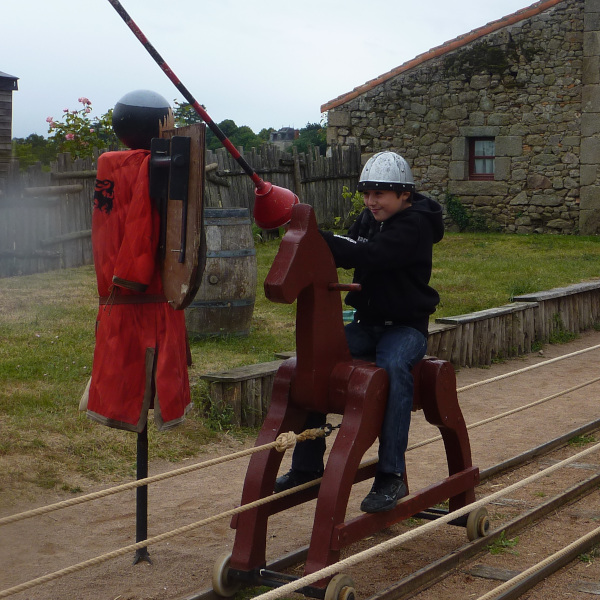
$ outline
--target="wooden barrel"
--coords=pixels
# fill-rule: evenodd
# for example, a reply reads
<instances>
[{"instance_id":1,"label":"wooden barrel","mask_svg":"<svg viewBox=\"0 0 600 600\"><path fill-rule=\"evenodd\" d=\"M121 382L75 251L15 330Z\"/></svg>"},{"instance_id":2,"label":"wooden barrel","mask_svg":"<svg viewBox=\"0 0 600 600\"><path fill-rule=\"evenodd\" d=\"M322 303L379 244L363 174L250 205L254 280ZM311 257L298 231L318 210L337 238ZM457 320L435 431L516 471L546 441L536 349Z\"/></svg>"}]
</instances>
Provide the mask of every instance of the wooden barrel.
<instances>
[{"instance_id":1,"label":"wooden barrel","mask_svg":"<svg viewBox=\"0 0 600 600\"><path fill-rule=\"evenodd\" d=\"M204 211L207 253L206 266L199 290L191 304L185 309L187 329L190 337L223 336L227 335L244 336L249 334L256 296L257 264L252 231L252 225L248 208L229 208L219 209L211 208Z\"/></svg>"}]
</instances>

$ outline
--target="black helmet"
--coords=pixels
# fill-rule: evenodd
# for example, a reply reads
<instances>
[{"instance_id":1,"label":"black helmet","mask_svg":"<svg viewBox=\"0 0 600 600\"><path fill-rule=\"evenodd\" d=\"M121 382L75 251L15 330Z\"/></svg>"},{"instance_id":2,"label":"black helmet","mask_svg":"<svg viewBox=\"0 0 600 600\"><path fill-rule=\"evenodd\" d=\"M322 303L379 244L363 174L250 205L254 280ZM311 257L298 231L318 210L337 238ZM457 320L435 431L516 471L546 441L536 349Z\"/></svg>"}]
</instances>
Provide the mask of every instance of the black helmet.
<instances>
[{"instance_id":1,"label":"black helmet","mask_svg":"<svg viewBox=\"0 0 600 600\"><path fill-rule=\"evenodd\" d=\"M150 149L151 139L159 136L159 125L167 118L171 111L170 106L166 99L159 94L148 90L136 90L125 95L118 101L113 110L112 121L114 132L124 145L132 149Z\"/></svg>"}]
</instances>

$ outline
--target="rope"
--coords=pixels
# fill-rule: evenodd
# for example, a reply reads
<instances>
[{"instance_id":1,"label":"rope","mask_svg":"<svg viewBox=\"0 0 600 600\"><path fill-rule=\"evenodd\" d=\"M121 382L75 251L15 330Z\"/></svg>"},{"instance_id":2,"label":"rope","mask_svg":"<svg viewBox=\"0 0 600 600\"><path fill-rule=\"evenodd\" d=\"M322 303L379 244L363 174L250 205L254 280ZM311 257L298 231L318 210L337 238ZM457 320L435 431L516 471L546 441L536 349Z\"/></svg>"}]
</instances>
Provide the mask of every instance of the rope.
<instances>
[{"instance_id":1,"label":"rope","mask_svg":"<svg viewBox=\"0 0 600 600\"><path fill-rule=\"evenodd\" d=\"M485 380L473 383L457 389L457 392L461 392L494 382L510 377L538 368L549 365L549 364L579 355L593 350L600 349L600 345L596 345L591 347L558 357L514 371Z\"/></svg>"},{"instance_id":2,"label":"rope","mask_svg":"<svg viewBox=\"0 0 600 600\"><path fill-rule=\"evenodd\" d=\"M600 526L594 530L576 540L564 548L560 550L538 563L480 597L478 600L491 600L532 575L540 571L558 559L581 547L585 546L588 542L592 542L600 533Z\"/></svg>"},{"instance_id":3,"label":"rope","mask_svg":"<svg viewBox=\"0 0 600 600\"><path fill-rule=\"evenodd\" d=\"M131 482L96 492L6 517L0 519L0 526L38 516L69 507L154 483L173 477L244 457L263 450L273 448L280 452L293 448L296 443L329 435L325 429L309 429L299 434L292 432L282 433L274 442L235 453L222 457ZM467 430L475 428L525 410L592 384L600 380L599 377L531 403L483 420L467 426ZM525 368L525 369L500 376L502 378L564 358L600 347L600 345L591 348ZM424 446L442 439L441 434L409 446L407 452ZM375 463L377 459L372 459L362 464L363 467ZM496 378L479 383L489 383ZM456 389L462 391L470 387Z\"/></svg>"},{"instance_id":4,"label":"rope","mask_svg":"<svg viewBox=\"0 0 600 600\"><path fill-rule=\"evenodd\" d=\"M597 382L600 381L600 377L596 377L596 378L562 391L556 393L523 406L515 408L472 424L466 427L467 430L473 429L489 423L536 406L556 398L562 396ZM442 435L439 435L416 443L408 447L407 451L413 450L431 443L442 439Z\"/></svg>"},{"instance_id":5,"label":"rope","mask_svg":"<svg viewBox=\"0 0 600 600\"><path fill-rule=\"evenodd\" d=\"M0 519L0 526L19 521L35 516L43 515L61 509L97 499L164 480L179 475L184 474L247 456L257 452L273 448L280 452L293 448L296 442L326 436L327 432L323 429L309 429L297 434L290 432L280 434L276 440L270 443L248 449L232 454L185 467L157 475L145 478L103 490L9 516Z\"/></svg>"},{"instance_id":6,"label":"rope","mask_svg":"<svg viewBox=\"0 0 600 600\"><path fill-rule=\"evenodd\" d=\"M275 500L292 494L300 490L304 490L321 481L321 478L266 497L208 518L144 540L82 562L4 590L0 591L0 598L5 598L16 593L30 589L92 566L96 566L114 558L127 554L131 552L191 531L198 528L228 517L253 509Z\"/></svg>"},{"instance_id":7,"label":"rope","mask_svg":"<svg viewBox=\"0 0 600 600\"><path fill-rule=\"evenodd\" d=\"M338 571L372 557L439 526L468 513L502 496L558 469L600 448L600 443L591 448L531 476L504 489L411 531L365 551L257 597L263 600L272 600L305 585L309 585ZM1 525L82 503L166 479L181 474L216 465L272 448L282 452L293 447L297 442L329 435L324 429L310 429L298 434L288 432L280 435L274 442L158 475L142 479L101 491L0 519ZM1 599L81 570L190 531L197 528L251 509L317 484L322 480L318 479L285 491L274 494L237 508L122 548L16 586L0 592ZM524 406L470 425L467 430L521 411L596 382L599 377L587 382ZM599 345L560 357L457 390L462 391L573 356L598 348ZM407 448L411 450L440 439L440 435Z\"/></svg>"},{"instance_id":8,"label":"rope","mask_svg":"<svg viewBox=\"0 0 600 600\"><path fill-rule=\"evenodd\" d=\"M261 600L273 600L306 585L310 585L343 569L349 567L426 533L439 526L466 514L509 493L586 456L600 449L600 443L545 469L525 479L453 512L443 516L416 529L391 539L379 545L359 553L260 596L256 596ZM4 590L0 592L0 598L5 598L16 593L30 589L92 566L95 566L128 553L171 538L216 521L258 507L271 501L310 487L321 480L315 480L208 518L96 557Z\"/></svg>"},{"instance_id":9,"label":"rope","mask_svg":"<svg viewBox=\"0 0 600 600\"><path fill-rule=\"evenodd\" d=\"M422 525L415 529L390 539L372 548L363 551L268 592L255 597L254 600L276 600L302 587L309 585L340 572L361 562L388 551L403 543L430 532L441 525L467 514L492 502L504 495L512 492L573 462L577 461L591 453L600 450L600 442L588 449L534 474L529 477L470 504Z\"/></svg>"},{"instance_id":10,"label":"rope","mask_svg":"<svg viewBox=\"0 0 600 600\"><path fill-rule=\"evenodd\" d=\"M525 410L548 401L567 394L594 383L600 381L600 377L598 377L578 385L533 402L527 405L522 406L472 424L467 426L466 429L469 430ZM407 447L407 452L424 446L443 439L440 434L431 438L418 442ZM363 468L377 462L376 458L362 462L359 468Z\"/></svg>"}]
</instances>

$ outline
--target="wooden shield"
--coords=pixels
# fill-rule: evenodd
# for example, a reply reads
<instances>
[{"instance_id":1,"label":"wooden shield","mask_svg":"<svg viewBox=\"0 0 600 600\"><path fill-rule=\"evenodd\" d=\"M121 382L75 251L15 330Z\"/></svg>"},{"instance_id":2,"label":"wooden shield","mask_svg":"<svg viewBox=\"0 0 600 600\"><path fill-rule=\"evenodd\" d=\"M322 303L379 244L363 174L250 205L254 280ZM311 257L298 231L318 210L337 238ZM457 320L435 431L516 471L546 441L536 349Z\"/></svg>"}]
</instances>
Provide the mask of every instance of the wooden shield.
<instances>
[{"instance_id":1,"label":"wooden shield","mask_svg":"<svg viewBox=\"0 0 600 600\"><path fill-rule=\"evenodd\" d=\"M164 246L161 263L161 274L165 296L174 309L181 310L187 307L196 295L202 279L206 258L206 246L203 217L204 165L205 124L196 124L162 131L160 137L171 141L171 161L169 189L171 190L174 177L182 177L175 171L185 170L187 166L178 158L175 142L182 142L181 138L189 138L189 167L187 175L187 199L174 199L169 197L161 217L162 225L166 230L163 234Z\"/></svg>"}]
</instances>

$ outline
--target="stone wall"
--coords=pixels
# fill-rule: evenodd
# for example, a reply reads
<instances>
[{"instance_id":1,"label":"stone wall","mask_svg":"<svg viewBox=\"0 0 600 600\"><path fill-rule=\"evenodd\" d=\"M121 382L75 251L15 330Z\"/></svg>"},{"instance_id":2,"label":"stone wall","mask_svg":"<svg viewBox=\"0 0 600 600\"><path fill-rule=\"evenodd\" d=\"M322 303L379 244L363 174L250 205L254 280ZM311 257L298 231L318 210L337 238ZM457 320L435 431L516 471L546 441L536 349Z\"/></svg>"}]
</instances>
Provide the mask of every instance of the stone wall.
<instances>
[{"instance_id":1,"label":"stone wall","mask_svg":"<svg viewBox=\"0 0 600 600\"><path fill-rule=\"evenodd\" d=\"M358 96L329 110L328 139L330 144L359 144L364 158L372 153L389 149L401 153L411 164L418 188L444 204L448 194L456 196L466 208L493 228L520 233L580 233L580 203L586 202L586 224L581 233L600 233L600 182L598 168L600 160L600 100L599 43L600 0L565 0L539 14L485 35L474 41L438 55L381 83ZM494 181L471 181L468 177L468 140L473 137L495 137L496 155Z\"/></svg>"}]
</instances>

